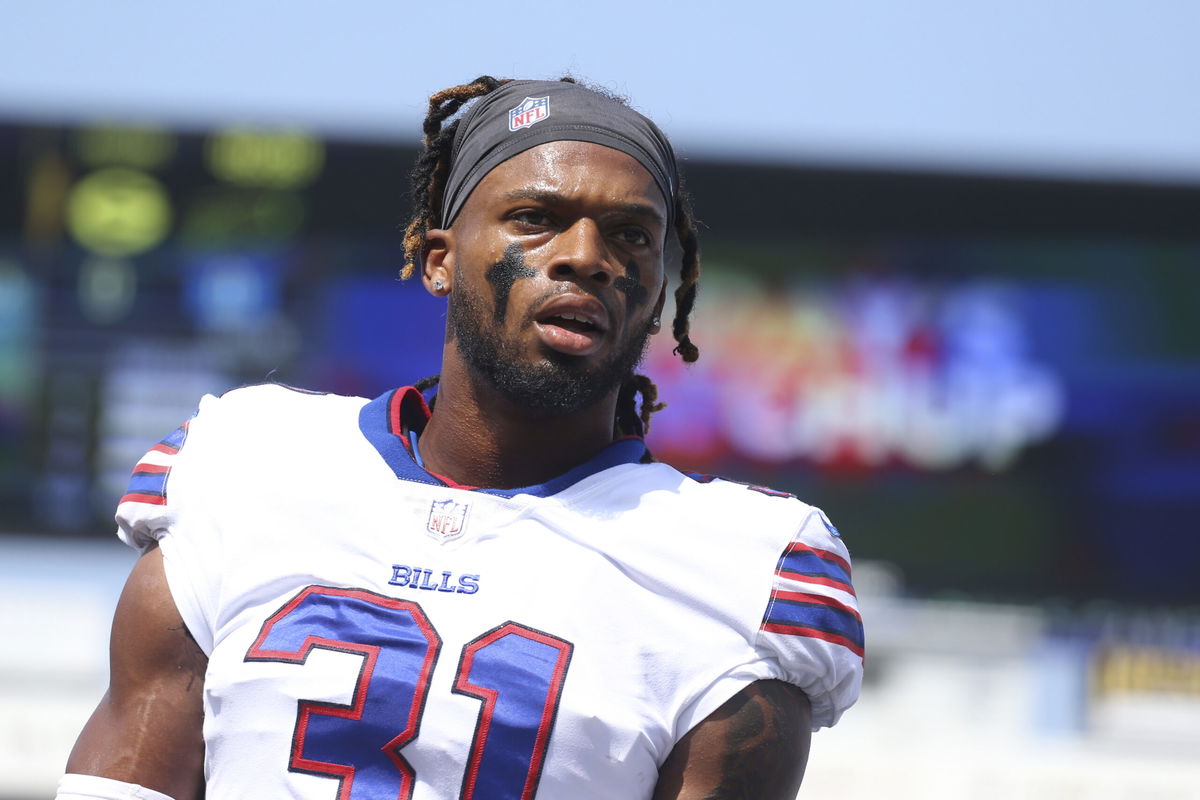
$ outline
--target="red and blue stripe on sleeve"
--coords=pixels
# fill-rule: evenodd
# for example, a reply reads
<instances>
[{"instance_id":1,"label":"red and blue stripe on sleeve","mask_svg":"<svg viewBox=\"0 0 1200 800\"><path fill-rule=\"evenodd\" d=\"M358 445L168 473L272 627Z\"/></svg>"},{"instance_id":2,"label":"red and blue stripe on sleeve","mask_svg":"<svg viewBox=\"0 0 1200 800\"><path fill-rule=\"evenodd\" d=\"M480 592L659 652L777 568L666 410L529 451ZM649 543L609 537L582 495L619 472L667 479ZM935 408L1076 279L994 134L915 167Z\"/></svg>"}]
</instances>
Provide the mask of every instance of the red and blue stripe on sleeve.
<instances>
[{"instance_id":1,"label":"red and blue stripe on sleeve","mask_svg":"<svg viewBox=\"0 0 1200 800\"><path fill-rule=\"evenodd\" d=\"M845 647L861 658L864 654L864 635L861 617L856 607L856 598L851 581L851 568L848 560L835 552L800 541L792 541L785 550L776 567L774 588L761 627L764 632L815 638Z\"/></svg>"},{"instance_id":2,"label":"red and blue stripe on sleeve","mask_svg":"<svg viewBox=\"0 0 1200 800\"><path fill-rule=\"evenodd\" d=\"M188 424L187 421L160 442L154 445L134 468L126 491L118 503L134 502L152 505L165 505L167 501L167 482L171 468L171 460L179 451L183 445L187 435Z\"/></svg>"}]
</instances>

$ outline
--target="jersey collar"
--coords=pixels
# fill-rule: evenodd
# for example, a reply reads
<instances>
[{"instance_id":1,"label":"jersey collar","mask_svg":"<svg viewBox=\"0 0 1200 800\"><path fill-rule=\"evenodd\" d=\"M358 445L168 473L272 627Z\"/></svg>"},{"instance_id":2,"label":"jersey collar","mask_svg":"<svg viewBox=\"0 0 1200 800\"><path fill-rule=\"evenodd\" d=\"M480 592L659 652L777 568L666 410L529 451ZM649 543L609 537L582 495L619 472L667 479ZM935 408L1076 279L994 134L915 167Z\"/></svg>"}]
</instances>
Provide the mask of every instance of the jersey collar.
<instances>
[{"instance_id":1,"label":"jersey collar","mask_svg":"<svg viewBox=\"0 0 1200 800\"><path fill-rule=\"evenodd\" d=\"M423 469L414 459L408 432L414 430L420 433L432 414L420 392L410 386L393 390L365 404L359 413L359 426L361 431L399 479L437 486L442 486L507 497L523 494L546 497L556 494L590 476L612 467L643 461L648 452L641 437L624 437L615 441L590 460L542 484L508 489L481 488L462 485Z\"/></svg>"}]
</instances>

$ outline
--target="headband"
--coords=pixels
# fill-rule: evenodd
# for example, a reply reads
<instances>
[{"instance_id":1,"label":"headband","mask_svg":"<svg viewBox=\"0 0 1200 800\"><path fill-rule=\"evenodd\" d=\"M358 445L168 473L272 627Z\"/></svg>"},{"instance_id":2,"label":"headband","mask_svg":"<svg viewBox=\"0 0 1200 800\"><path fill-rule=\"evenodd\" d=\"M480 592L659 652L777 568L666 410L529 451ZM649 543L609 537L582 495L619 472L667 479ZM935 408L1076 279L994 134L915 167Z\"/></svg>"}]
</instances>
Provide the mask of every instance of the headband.
<instances>
[{"instance_id":1,"label":"headband","mask_svg":"<svg viewBox=\"0 0 1200 800\"><path fill-rule=\"evenodd\" d=\"M510 81L484 96L471 106L460 122L453 143L450 169L443 196L441 228L451 225L476 186L492 169L513 156L544 143L563 140L595 143L621 151L638 161L653 177L663 194L668 214L668 226L672 223L678 179L675 155L665 136L652 121L620 102L580 85L561 81Z\"/></svg>"}]
</instances>

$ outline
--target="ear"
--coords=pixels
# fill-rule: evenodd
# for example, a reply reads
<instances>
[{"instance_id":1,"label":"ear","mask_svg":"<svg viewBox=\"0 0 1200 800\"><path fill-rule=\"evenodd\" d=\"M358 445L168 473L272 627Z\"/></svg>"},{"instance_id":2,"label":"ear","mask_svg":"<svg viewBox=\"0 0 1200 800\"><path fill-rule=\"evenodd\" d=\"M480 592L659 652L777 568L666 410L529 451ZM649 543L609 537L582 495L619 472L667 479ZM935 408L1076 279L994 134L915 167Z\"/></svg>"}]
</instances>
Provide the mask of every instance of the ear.
<instances>
[{"instance_id":1,"label":"ear","mask_svg":"<svg viewBox=\"0 0 1200 800\"><path fill-rule=\"evenodd\" d=\"M651 318L660 320L665 303L667 294L667 281L665 277L657 300L654 306ZM660 322L660 324L651 325L651 333L655 334L659 332L662 326Z\"/></svg>"},{"instance_id":2,"label":"ear","mask_svg":"<svg viewBox=\"0 0 1200 800\"><path fill-rule=\"evenodd\" d=\"M422 255L422 281L427 291L438 297L444 297L451 291L454 271L454 233L448 229L433 229L426 232Z\"/></svg>"}]
</instances>

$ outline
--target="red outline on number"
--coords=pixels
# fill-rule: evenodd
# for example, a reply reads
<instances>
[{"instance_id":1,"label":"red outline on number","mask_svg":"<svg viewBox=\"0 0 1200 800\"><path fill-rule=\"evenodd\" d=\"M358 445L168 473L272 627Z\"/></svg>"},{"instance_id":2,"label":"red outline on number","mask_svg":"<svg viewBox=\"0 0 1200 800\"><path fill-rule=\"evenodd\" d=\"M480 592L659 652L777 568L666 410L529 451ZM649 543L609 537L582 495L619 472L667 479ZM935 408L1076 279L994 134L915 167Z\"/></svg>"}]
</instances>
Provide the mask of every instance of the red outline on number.
<instances>
[{"instance_id":1,"label":"red outline on number","mask_svg":"<svg viewBox=\"0 0 1200 800\"><path fill-rule=\"evenodd\" d=\"M508 621L476 638L464 646L452 691L482 700L465 772L459 800L473 800L483 751L488 737L498 691L468 683L475 653L506 635L514 634L556 648L559 655L549 682L528 771L521 795L521 800L532 800L539 782L549 738L556 718L565 676L573 653L573 643L512 621Z\"/></svg>"},{"instance_id":2,"label":"red outline on number","mask_svg":"<svg viewBox=\"0 0 1200 800\"><path fill-rule=\"evenodd\" d=\"M382 747L401 775L401 786L398 800L406 800L412 796L415 771L397 752L399 748L416 737L428 692L430 676L440 650L441 639L418 604L374 593L366 590L319 586L309 586L268 618L245 656L244 661L272 661L288 663L304 663L312 650L316 647L363 656L351 706L299 699L296 725L293 735L289 770L339 779L338 800L349 800L355 773L355 766L310 760L302 758L309 719L313 713L355 720L361 720L367 692L381 646L340 641L309 635L297 651L263 650L261 646L276 622L289 614L310 595L316 594L349 597L387 608L408 612L429 643L419 676L415 682L413 700L406 728Z\"/></svg>"}]
</instances>

